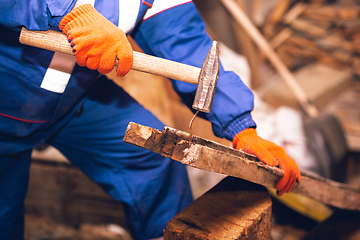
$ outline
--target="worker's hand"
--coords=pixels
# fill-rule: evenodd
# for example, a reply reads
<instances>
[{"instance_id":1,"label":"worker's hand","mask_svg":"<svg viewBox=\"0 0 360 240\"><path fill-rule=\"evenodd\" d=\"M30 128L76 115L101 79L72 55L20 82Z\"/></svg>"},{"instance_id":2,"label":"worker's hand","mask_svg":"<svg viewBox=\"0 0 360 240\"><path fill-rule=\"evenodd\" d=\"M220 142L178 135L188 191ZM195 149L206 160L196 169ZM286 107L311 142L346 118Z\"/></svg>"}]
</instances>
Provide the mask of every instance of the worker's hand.
<instances>
[{"instance_id":1,"label":"worker's hand","mask_svg":"<svg viewBox=\"0 0 360 240\"><path fill-rule=\"evenodd\" d=\"M103 74L109 73L113 68L115 64L116 58L118 58L118 63L117 76L123 76L129 72L133 62L133 52L130 44L127 39L125 33L104 17L90 4L85 4L75 8L61 20L59 28L66 34L75 54L77 63L81 66L85 66L91 69L96 70Z\"/></svg>"},{"instance_id":2,"label":"worker's hand","mask_svg":"<svg viewBox=\"0 0 360 240\"><path fill-rule=\"evenodd\" d=\"M279 166L284 172L284 176L276 183L276 187L278 195L281 196L283 193L290 192L296 180L300 183L301 179L301 175L297 165L295 161L291 157L287 155L284 149L277 145L267 140L260 138L257 134L256 130L252 128L249 128L242 131L235 136L233 140L233 148L252 154L256 156L263 162L268 165L273 166Z\"/></svg>"}]
</instances>

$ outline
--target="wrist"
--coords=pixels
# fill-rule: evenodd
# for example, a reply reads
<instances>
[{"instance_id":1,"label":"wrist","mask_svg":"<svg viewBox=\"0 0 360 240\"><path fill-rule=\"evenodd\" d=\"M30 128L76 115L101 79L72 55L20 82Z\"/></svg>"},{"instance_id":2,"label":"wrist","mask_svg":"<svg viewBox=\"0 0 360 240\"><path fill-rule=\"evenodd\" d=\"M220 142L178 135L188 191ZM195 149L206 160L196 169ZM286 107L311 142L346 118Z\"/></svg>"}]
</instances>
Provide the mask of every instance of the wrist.
<instances>
[{"instance_id":1,"label":"wrist","mask_svg":"<svg viewBox=\"0 0 360 240\"><path fill-rule=\"evenodd\" d=\"M249 112L246 112L236 118L231 122L228 125L223 132L224 137L229 140L232 141L237 134L245 129L249 129L250 128L254 129L256 128L256 124L253 120Z\"/></svg>"}]
</instances>

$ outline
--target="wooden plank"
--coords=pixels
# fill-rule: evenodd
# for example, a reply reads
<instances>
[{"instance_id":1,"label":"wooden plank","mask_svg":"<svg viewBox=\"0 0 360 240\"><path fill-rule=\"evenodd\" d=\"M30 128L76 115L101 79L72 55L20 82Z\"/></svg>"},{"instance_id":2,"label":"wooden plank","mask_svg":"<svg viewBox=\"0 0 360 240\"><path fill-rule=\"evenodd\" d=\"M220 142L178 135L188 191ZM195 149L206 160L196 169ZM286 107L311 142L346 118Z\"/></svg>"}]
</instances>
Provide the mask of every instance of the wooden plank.
<instances>
[{"instance_id":1,"label":"wooden plank","mask_svg":"<svg viewBox=\"0 0 360 240\"><path fill-rule=\"evenodd\" d=\"M308 48L315 49L317 48L317 44L315 42L303 37L293 35L293 36L290 37L287 42L303 48Z\"/></svg>"},{"instance_id":2,"label":"wooden plank","mask_svg":"<svg viewBox=\"0 0 360 240\"><path fill-rule=\"evenodd\" d=\"M284 44L277 49L276 52L281 59L289 70L296 68L300 58L297 57L297 55L295 55L289 51L289 46L288 44ZM299 50L300 52L300 49Z\"/></svg>"},{"instance_id":3,"label":"wooden plank","mask_svg":"<svg viewBox=\"0 0 360 240\"><path fill-rule=\"evenodd\" d=\"M360 91L356 91L353 87L348 89L335 98L331 103L327 105L324 111L328 112L332 114L338 118L342 124L345 133L348 146L350 151L356 152L360 152L360 120L359 122L360 110L359 106L360 98ZM360 65L360 59L359 62Z\"/></svg>"},{"instance_id":4,"label":"wooden plank","mask_svg":"<svg viewBox=\"0 0 360 240\"><path fill-rule=\"evenodd\" d=\"M290 28L284 28L271 40L270 45L275 49L276 49L282 45L288 38L290 38L293 32Z\"/></svg>"},{"instance_id":5,"label":"wooden plank","mask_svg":"<svg viewBox=\"0 0 360 240\"><path fill-rule=\"evenodd\" d=\"M268 18L263 30L266 37L269 38L273 37L276 31L275 30L275 26L282 20L283 16L285 13L289 6L291 1L287 0L279 0Z\"/></svg>"},{"instance_id":6,"label":"wooden plank","mask_svg":"<svg viewBox=\"0 0 360 240\"><path fill-rule=\"evenodd\" d=\"M293 7L284 15L283 22L286 24L290 24L302 14L306 10L307 6L308 5L301 2L299 2Z\"/></svg>"},{"instance_id":7,"label":"wooden plank","mask_svg":"<svg viewBox=\"0 0 360 240\"><path fill-rule=\"evenodd\" d=\"M302 19L299 18L299 19L294 20L290 25L292 28L306 34L310 37L319 38L328 36L327 35L326 28L321 27L317 26L312 22L308 20Z\"/></svg>"},{"instance_id":8,"label":"wooden plank","mask_svg":"<svg viewBox=\"0 0 360 240\"><path fill-rule=\"evenodd\" d=\"M316 106L320 108L325 106L327 104L335 97L351 86L352 78L351 70L342 70L336 69L320 63L315 63L302 68L294 72L295 77L299 84ZM270 85L264 85L258 92L261 98L273 106L276 107L285 105L294 108L299 108L297 101L286 85L278 75L268 80ZM321 52L318 52L318 59L322 57ZM307 52L304 49L303 54Z\"/></svg>"},{"instance_id":9,"label":"wooden plank","mask_svg":"<svg viewBox=\"0 0 360 240\"><path fill-rule=\"evenodd\" d=\"M259 184L266 187L274 188L277 179L284 174L281 169L274 167L268 166L257 160L255 156L248 154L196 136L193 137L190 145L189 142L189 134L166 126L162 132L152 128L134 123L130 123L127 128L124 139L125 142L154 151L162 155L187 165L208 171L221 173L226 175L244 179L251 182ZM324 204L343 209L360 211L360 189L344 184L336 182L320 177L302 173L302 180L301 184L295 183L292 192L311 198Z\"/></svg>"},{"instance_id":10,"label":"wooden plank","mask_svg":"<svg viewBox=\"0 0 360 240\"><path fill-rule=\"evenodd\" d=\"M270 233L271 229L271 209L272 205L270 196L266 189L258 185L237 178L227 177L212 189L196 200L185 209L168 222L167 226L164 232L164 240L181 240L185 239L198 240L229 239L271 239Z\"/></svg>"},{"instance_id":11,"label":"wooden plank","mask_svg":"<svg viewBox=\"0 0 360 240\"><path fill-rule=\"evenodd\" d=\"M346 66L343 67L345 67L351 65L353 61L353 56L352 52L350 52L345 50L339 49L341 50L335 50L330 54L328 55L333 58L334 58L334 60L338 61Z\"/></svg>"},{"instance_id":12,"label":"wooden plank","mask_svg":"<svg viewBox=\"0 0 360 240\"><path fill-rule=\"evenodd\" d=\"M319 47L325 51L332 51L337 49L341 49L346 51L350 51L350 52L354 50L353 45L353 43L349 41L346 41L343 34L340 32L334 32L334 33L324 38L317 41L316 42L316 43Z\"/></svg>"},{"instance_id":13,"label":"wooden plank","mask_svg":"<svg viewBox=\"0 0 360 240\"><path fill-rule=\"evenodd\" d=\"M287 43L282 46L281 47L282 50L293 56L300 64L305 65L303 64L310 61L307 60L314 60L323 52L319 52L318 49L312 48L303 48L296 45L294 45L290 43ZM283 59L284 62L286 62L286 59Z\"/></svg>"},{"instance_id":14,"label":"wooden plank","mask_svg":"<svg viewBox=\"0 0 360 240\"><path fill-rule=\"evenodd\" d=\"M360 11L360 8L356 5L352 6L340 7L337 7L337 14L340 19L358 19Z\"/></svg>"},{"instance_id":15,"label":"wooden plank","mask_svg":"<svg viewBox=\"0 0 360 240\"><path fill-rule=\"evenodd\" d=\"M271 13L268 19L268 21L272 23L273 24L279 23L282 20L283 16L290 5L290 2L292 1L286 0L279 0Z\"/></svg>"},{"instance_id":16,"label":"wooden plank","mask_svg":"<svg viewBox=\"0 0 360 240\"><path fill-rule=\"evenodd\" d=\"M304 16L311 19L320 20L324 20L331 21L336 20L337 16L337 14L335 8L331 6L327 5L315 6L317 5L309 5L309 7L304 11L303 16Z\"/></svg>"}]
</instances>

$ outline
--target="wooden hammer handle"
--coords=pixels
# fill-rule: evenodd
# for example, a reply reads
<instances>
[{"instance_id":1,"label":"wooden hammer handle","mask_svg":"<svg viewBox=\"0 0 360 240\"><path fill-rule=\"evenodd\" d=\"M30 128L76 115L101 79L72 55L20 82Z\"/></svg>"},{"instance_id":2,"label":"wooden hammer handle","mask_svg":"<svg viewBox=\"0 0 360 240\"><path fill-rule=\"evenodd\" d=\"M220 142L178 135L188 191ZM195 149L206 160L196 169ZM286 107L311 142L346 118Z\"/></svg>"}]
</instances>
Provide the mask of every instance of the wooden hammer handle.
<instances>
[{"instance_id":1,"label":"wooden hammer handle","mask_svg":"<svg viewBox=\"0 0 360 240\"><path fill-rule=\"evenodd\" d=\"M142 53L134 51L133 54L134 55L132 69L135 70L152 74L164 77L194 84L198 84L198 79L200 72L200 68L164 59L152 56ZM30 31L24 28L23 28L20 35L20 42L23 44L49 50L51 51L64 53L74 55L71 47L66 35L60 32L51 30L45 31Z\"/></svg>"},{"instance_id":2,"label":"wooden hammer handle","mask_svg":"<svg viewBox=\"0 0 360 240\"><path fill-rule=\"evenodd\" d=\"M244 12L234 0L221 0L225 6L232 15L239 25L241 25L250 37L265 54L276 69L284 81L293 93L298 102L306 113L311 117L315 117L318 115L318 111L316 107L310 102L309 102L305 93L299 85L292 73L289 70L273 49L260 32L255 26Z\"/></svg>"}]
</instances>

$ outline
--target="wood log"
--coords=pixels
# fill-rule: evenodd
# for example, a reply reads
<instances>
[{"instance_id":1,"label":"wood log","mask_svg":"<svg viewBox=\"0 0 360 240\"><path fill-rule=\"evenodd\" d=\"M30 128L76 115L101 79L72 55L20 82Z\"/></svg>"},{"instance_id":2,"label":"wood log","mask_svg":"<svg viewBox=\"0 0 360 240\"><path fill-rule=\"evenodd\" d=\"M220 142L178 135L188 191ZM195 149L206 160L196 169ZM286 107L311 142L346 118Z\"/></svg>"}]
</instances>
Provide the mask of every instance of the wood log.
<instances>
[{"instance_id":1,"label":"wood log","mask_svg":"<svg viewBox=\"0 0 360 240\"><path fill-rule=\"evenodd\" d=\"M354 46L353 43L345 40L343 34L339 33L340 32L336 32L324 38L317 41L316 42L316 43L322 50L327 51L333 51L337 49L342 49L346 51L352 52L354 50Z\"/></svg>"},{"instance_id":2,"label":"wood log","mask_svg":"<svg viewBox=\"0 0 360 240\"><path fill-rule=\"evenodd\" d=\"M353 68L357 74L358 72L360 76L360 58L353 58L353 62L352 63Z\"/></svg>"},{"instance_id":3,"label":"wood log","mask_svg":"<svg viewBox=\"0 0 360 240\"><path fill-rule=\"evenodd\" d=\"M317 26L312 22L308 20L302 19L296 19L289 25L294 29L300 31L305 34L306 34L310 37L317 38L319 38L327 36L326 28L321 27Z\"/></svg>"},{"instance_id":4,"label":"wood log","mask_svg":"<svg viewBox=\"0 0 360 240\"><path fill-rule=\"evenodd\" d=\"M327 1L325 0L309 0L310 3L316 5L320 5L325 3Z\"/></svg>"},{"instance_id":5,"label":"wood log","mask_svg":"<svg viewBox=\"0 0 360 240\"><path fill-rule=\"evenodd\" d=\"M304 17L316 20L323 20L332 21L336 20L337 15L336 11L333 6L323 5L319 6L313 5L309 5L306 9L303 14Z\"/></svg>"},{"instance_id":6,"label":"wood log","mask_svg":"<svg viewBox=\"0 0 360 240\"><path fill-rule=\"evenodd\" d=\"M354 34L358 34L360 30L360 19L351 19L349 20L339 20L335 22L335 26L340 29L342 29L345 35L346 36L350 36Z\"/></svg>"},{"instance_id":7,"label":"wood log","mask_svg":"<svg viewBox=\"0 0 360 240\"><path fill-rule=\"evenodd\" d=\"M333 68L346 71L349 71L349 67L347 64L343 63L335 58L335 55L329 54L324 53L326 52L320 52L320 54L316 56L317 60L321 63L325 64Z\"/></svg>"},{"instance_id":8,"label":"wood log","mask_svg":"<svg viewBox=\"0 0 360 240\"><path fill-rule=\"evenodd\" d=\"M337 117L341 122L343 127L346 134L346 140L350 151L355 152L360 152L360 124L359 120L360 110L359 106L360 98L360 91L354 89L354 83L353 85L334 99L331 103L327 105L325 111L330 113ZM360 60L357 60L359 67L356 69L360 69Z\"/></svg>"},{"instance_id":9,"label":"wood log","mask_svg":"<svg viewBox=\"0 0 360 240\"><path fill-rule=\"evenodd\" d=\"M288 48L288 44L285 44L281 46L275 51L282 60L286 66L286 67L290 69L290 70L295 68L296 66L297 68L298 60L300 58L293 56L295 55L291 54Z\"/></svg>"},{"instance_id":10,"label":"wood log","mask_svg":"<svg viewBox=\"0 0 360 240\"><path fill-rule=\"evenodd\" d=\"M337 61L343 64L344 64L345 69L349 64L350 66L353 60L353 56L352 52L347 51L343 50L335 50L329 55L332 57Z\"/></svg>"},{"instance_id":11,"label":"wood log","mask_svg":"<svg viewBox=\"0 0 360 240\"><path fill-rule=\"evenodd\" d=\"M317 62L320 60L315 60L315 62L297 70L294 74L296 79L300 85L307 93L309 97L314 103L319 108L323 107L346 89L351 86L352 78L351 71L348 69L336 69L324 64ZM299 109L296 100L285 84L282 82L280 77L276 76L268 80L274 84L266 86L265 84L259 92L262 99L268 103L275 107L283 106L283 105Z\"/></svg>"},{"instance_id":12,"label":"wood log","mask_svg":"<svg viewBox=\"0 0 360 240\"><path fill-rule=\"evenodd\" d=\"M319 53L320 52L316 49L312 48L302 48L298 46L287 43L282 46L282 49L292 56L302 60L302 62L306 62L306 59L312 60L317 58L316 57Z\"/></svg>"},{"instance_id":13,"label":"wood log","mask_svg":"<svg viewBox=\"0 0 360 240\"><path fill-rule=\"evenodd\" d=\"M209 191L196 200L185 209L168 222L166 229L164 231L164 240L181 240L185 239L198 240L229 239L258 239L260 240L271 239L270 233L271 227L271 209L272 205L270 196L266 189L258 185L237 178L227 177Z\"/></svg>"},{"instance_id":14,"label":"wood log","mask_svg":"<svg viewBox=\"0 0 360 240\"><path fill-rule=\"evenodd\" d=\"M299 2L286 13L283 18L283 22L286 24L290 24L301 15L302 15L304 11L305 11L308 6L308 5L301 2Z\"/></svg>"},{"instance_id":15,"label":"wood log","mask_svg":"<svg viewBox=\"0 0 360 240\"><path fill-rule=\"evenodd\" d=\"M349 2L339 1L335 4L330 4L325 1L313 1L306 4L301 2L296 4L283 15L283 20L275 25L273 23L273 33L274 37L271 40L271 45L278 53L283 61L289 61L290 56L297 56L296 63L293 61L287 62L287 66L292 69L317 61L339 69L341 68L348 69L351 65L354 73L359 71L352 64L354 56L360 54L360 22L359 18L360 12L360 7L353 1Z\"/></svg>"},{"instance_id":16,"label":"wood log","mask_svg":"<svg viewBox=\"0 0 360 240\"><path fill-rule=\"evenodd\" d=\"M340 7L336 8L337 12L337 16L341 19L358 19L360 11L360 8L358 6L354 5L355 6Z\"/></svg>"},{"instance_id":17,"label":"wood log","mask_svg":"<svg viewBox=\"0 0 360 240\"><path fill-rule=\"evenodd\" d=\"M317 44L313 41L307 39L303 37L295 36L297 35L292 35L288 40L287 42L296 46L303 48L317 49Z\"/></svg>"},{"instance_id":18,"label":"wood log","mask_svg":"<svg viewBox=\"0 0 360 240\"><path fill-rule=\"evenodd\" d=\"M268 19L268 21L272 23L273 24L279 23L282 20L283 16L290 5L291 1L289 0L279 0L277 3L277 4L271 13Z\"/></svg>"},{"instance_id":19,"label":"wood log","mask_svg":"<svg viewBox=\"0 0 360 240\"><path fill-rule=\"evenodd\" d=\"M277 180L283 175L283 171L279 168L266 165L261 162L254 156L222 145L196 136L194 136L189 144L190 134L168 127L162 131L134 123L129 123L125 134L124 141L131 144L148 149L155 152L187 165L211 172L216 172L246 180L261 185L265 187L274 188ZM308 197L327 205L342 209L360 211L360 189L346 184L344 184L320 177L302 173L302 179L301 183L295 183L292 192Z\"/></svg>"},{"instance_id":20,"label":"wood log","mask_svg":"<svg viewBox=\"0 0 360 240\"><path fill-rule=\"evenodd\" d=\"M281 21L284 14L288 8L290 4L291 1L289 0L279 0L277 3L277 4L271 13L263 29L265 37L269 38L273 37L276 32L275 31L276 25Z\"/></svg>"},{"instance_id":21,"label":"wood log","mask_svg":"<svg viewBox=\"0 0 360 240\"><path fill-rule=\"evenodd\" d=\"M284 28L271 40L270 45L275 49L276 49L282 45L288 38L290 38L293 33L293 31L289 28Z\"/></svg>"}]
</instances>

